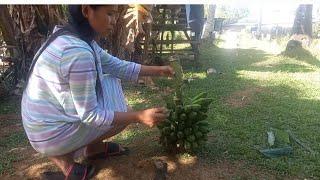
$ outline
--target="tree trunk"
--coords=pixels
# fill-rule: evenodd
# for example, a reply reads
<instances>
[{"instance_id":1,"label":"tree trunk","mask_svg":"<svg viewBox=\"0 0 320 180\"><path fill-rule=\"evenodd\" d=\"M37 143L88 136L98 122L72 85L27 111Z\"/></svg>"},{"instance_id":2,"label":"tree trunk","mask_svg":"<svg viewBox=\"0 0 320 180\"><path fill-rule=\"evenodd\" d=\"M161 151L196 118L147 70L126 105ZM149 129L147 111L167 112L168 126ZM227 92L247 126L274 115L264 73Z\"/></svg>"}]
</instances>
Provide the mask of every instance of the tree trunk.
<instances>
[{"instance_id":1,"label":"tree trunk","mask_svg":"<svg viewBox=\"0 0 320 180\"><path fill-rule=\"evenodd\" d=\"M287 44L285 51L282 52L282 54L291 57L301 58L312 57L311 53L302 47L304 47L309 46L311 41L312 35L312 9L313 5L311 4L302 4L297 8L296 15L294 20L294 24L292 28L292 35L290 39Z\"/></svg>"},{"instance_id":2,"label":"tree trunk","mask_svg":"<svg viewBox=\"0 0 320 180\"><path fill-rule=\"evenodd\" d=\"M204 31L204 33L203 37L206 38L214 39L214 21L215 15L216 5L209 5L208 14L208 15Z\"/></svg>"},{"instance_id":3,"label":"tree trunk","mask_svg":"<svg viewBox=\"0 0 320 180\"><path fill-rule=\"evenodd\" d=\"M312 35L312 9L313 5L311 4L301 4L297 9L293 27L292 28L292 34L295 35L303 34L308 35L311 39Z\"/></svg>"},{"instance_id":4,"label":"tree trunk","mask_svg":"<svg viewBox=\"0 0 320 180\"><path fill-rule=\"evenodd\" d=\"M11 92L12 88L15 88L15 84L21 79L25 79L26 74L28 70L34 55L38 50L42 43L46 38L56 24L61 24L60 22L65 19L65 15L62 11L61 6L56 5L52 6L44 5L10 5L6 6L1 4L0 9L0 26L2 33L3 38L6 44L9 45L10 58L14 65L6 71L15 71L12 73L7 73L11 75L3 81L11 81L5 84L11 84L7 91Z\"/></svg>"},{"instance_id":5,"label":"tree trunk","mask_svg":"<svg viewBox=\"0 0 320 180\"><path fill-rule=\"evenodd\" d=\"M0 29L2 33L2 36L7 45L16 45L16 41L15 40L13 26L12 21L13 21L9 13L8 9L6 5L0 5Z\"/></svg>"}]
</instances>

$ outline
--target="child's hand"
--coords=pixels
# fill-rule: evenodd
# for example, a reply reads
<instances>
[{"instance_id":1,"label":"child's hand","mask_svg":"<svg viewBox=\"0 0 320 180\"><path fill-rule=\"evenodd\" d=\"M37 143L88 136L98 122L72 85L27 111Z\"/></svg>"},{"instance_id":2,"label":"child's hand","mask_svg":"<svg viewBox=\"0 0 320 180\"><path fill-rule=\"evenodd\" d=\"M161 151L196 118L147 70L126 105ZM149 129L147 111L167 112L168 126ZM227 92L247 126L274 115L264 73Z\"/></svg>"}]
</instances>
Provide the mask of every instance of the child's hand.
<instances>
[{"instance_id":1,"label":"child's hand","mask_svg":"<svg viewBox=\"0 0 320 180\"><path fill-rule=\"evenodd\" d=\"M160 66L160 75L163 76L172 76L170 77L174 76L175 73L173 68L170 66Z\"/></svg>"},{"instance_id":2,"label":"child's hand","mask_svg":"<svg viewBox=\"0 0 320 180\"><path fill-rule=\"evenodd\" d=\"M165 108L150 108L152 109L148 109L138 112L138 120L139 122L144 124L150 127L152 127L164 120L168 117L168 110Z\"/></svg>"}]
</instances>

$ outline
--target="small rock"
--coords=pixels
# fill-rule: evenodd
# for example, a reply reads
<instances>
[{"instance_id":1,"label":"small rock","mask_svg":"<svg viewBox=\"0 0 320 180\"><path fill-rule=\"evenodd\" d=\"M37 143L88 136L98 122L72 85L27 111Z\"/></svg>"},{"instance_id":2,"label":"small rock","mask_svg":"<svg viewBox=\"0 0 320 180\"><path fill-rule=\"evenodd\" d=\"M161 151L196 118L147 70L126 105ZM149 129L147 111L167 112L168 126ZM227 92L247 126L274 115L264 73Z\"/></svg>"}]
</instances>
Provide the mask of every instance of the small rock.
<instances>
[{"instance_id":1,"label":"small rock","mask_svg":"<svg viewBox=\"0 0 320 180\"><path fill-rule=\"evenodd\" d=\"M193 81L195 80L192 78L187 78L189 79L185 79L184 82L187 83L191 83L189 82Z\"/></svg>"},{"instance_id":2,"label":"small rock","mask_svg":"<svg viewBox=\"0 0 320 180\"><path fill-rule=\"evenodd\" d=\"M145 81L141 79L139 79L138 82L138 84L145 84Z\"/></svg>"},{"instance_id":3,"label":"small rock","mask_svg":"<svg viewBox=\"0 0 320 180\"><path fill-rule=\"evenodd\" d=\"M210 69L207 69L207 75L212 74L213 74L217 73L216 69L212 68L208 68Z\"/></svg>"},{"instance_id":4,"label":"small rock","mask_svg":"<svg viewBox=\"0 0 320 180\"><path fill-rule=\"evenodd\" d=\"M193 81L195 80L192 78L188 78L187 80L189 84L192 80Z\"/></svg>"}]
</instances>

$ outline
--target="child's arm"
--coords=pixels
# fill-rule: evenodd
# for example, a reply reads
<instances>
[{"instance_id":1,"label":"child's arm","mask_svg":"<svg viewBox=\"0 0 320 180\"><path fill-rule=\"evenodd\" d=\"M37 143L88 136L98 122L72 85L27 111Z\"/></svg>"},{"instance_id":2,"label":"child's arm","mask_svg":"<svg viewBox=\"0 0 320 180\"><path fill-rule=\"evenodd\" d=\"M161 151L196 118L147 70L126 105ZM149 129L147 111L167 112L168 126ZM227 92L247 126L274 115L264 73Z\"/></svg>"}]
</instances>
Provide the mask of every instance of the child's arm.
<instances>
[{"instance_id":1,"label":"child's arm","mask_svg":"<svg viewBox=\"0 0 320 180\"><path fill-rule=\"evenodd\" d=\"M110 74L118 78L133 81L137 81L139 75L140 76L171 76L174 74L173 69L169 66L149 66L141 65L137 63L122 60L109 54L97 45L101 60L102 69L105 74Z\"/></svg>"},{"instance_id":2,"label":"child's arm","mask_svg":"<svg viewBox=\"0 0 320 180\"><path fill-rule=\"evenodd\" d=\"M142 65L141 68L139 75L140 76L172 76L174 75L174 71L172 67L168 66L148 66Z\"/></svg>"},{"instance_id":3,"label":"child's arm","mask_svg":"<svg viewBox=\"0 0 320 180\"><path fill-rule=\"evenodd\" d=\"M150 108L152 109L141 110L143 111L129 112L116 112L114 113L114 117L112 125L116 125L114 126L121 125L128 125L132 123L141 123L151 127L155 126L155 125L164 120L168 117L168 113L167 109L163 108Z\"/></svg>"},{"instance_id":4,"label":"child's arm","mask_svg":"<svg viewBox=\"0 0 320 180\"><path fill-rule=\"evenodd\" d=\"M101 58L101 64L102 70L104 74L110 74L120 79L131 81L137 81L141 69L141 65L136 63L123 60L121 60L118 58L106 53L107 52L103 52Z\"/></svg>"}]
</instances>

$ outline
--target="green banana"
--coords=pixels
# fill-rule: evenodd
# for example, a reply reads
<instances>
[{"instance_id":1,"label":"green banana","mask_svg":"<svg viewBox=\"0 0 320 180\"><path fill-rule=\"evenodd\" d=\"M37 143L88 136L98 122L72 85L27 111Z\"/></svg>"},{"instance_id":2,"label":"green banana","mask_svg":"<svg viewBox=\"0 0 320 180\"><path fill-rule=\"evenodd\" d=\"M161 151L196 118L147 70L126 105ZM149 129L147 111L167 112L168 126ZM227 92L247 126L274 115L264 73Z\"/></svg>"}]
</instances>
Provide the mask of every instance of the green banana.
<instances>
[{"instance_id":1,"label":"green banana","mask_svg":"<svg viewBox=\"0 0 320 180\"><path fill-rule=\"evenodd\" d=\"M187 119L187 115L184 113L182 113L179 118L181 121L185 121Z\"/></svg>"},{"instance_id":2,"label":"green banana","mask_svg":"<svg viewBox=\"0 0 320 180\"><path fill-rule=\"evenodd\" d=\"M184 106L184 110L189 113L189 112L194 111L199 111L201 109L201 105L197 104L190 104L192 105L188 105Z\"/></svg>"},{"instance_id":3,"label":"green banana","mask_svg":"<svg viewBox=\"0 0 320 180\"><path fill-rule=\"evenodd\" d=\"M194 135L191 135L187 137L187 140L192 143L192 141L193 143L196 139Z\"/></svg>"},{"instance_id":4,"label":"green banana","mask_svg":"<svg viewBox=\"0 0 320 180\"><path fill-rule=\"evenodd\" d=\"M204 135L200 132L196 132L195 135L198 140L200 138Z\"/></svg>"},{"instance_id":5,"label":"green banana","mask_svg":"<svg viewBox=\"0 0 320 180\"><path fill-rule=\"evenodd\" d=\"M192 149L195 150L199 147L197 143L198 142L193 142L192 145Z\"/></svg>"},{"instance_id":6,"label":"green banana","mask_svg":"<svg viewBox=\"0 0 320 180\"><path fill-rule=\"evenodd\" d=\"M193 121L197 120L198 116L198 113L194 111L192 112L188 115L188 118Z\"/></svg>"},{"instance_id":7,"label":"green banana","mask_svg":"<svg viewBox=\"0 0 320 180\"><path fill-rule=\"evenodd\" d=\"M180 139L182 139L184 136L183 132L179 131L177 134L177 137Z\"/></svg>"}]
</instances>

